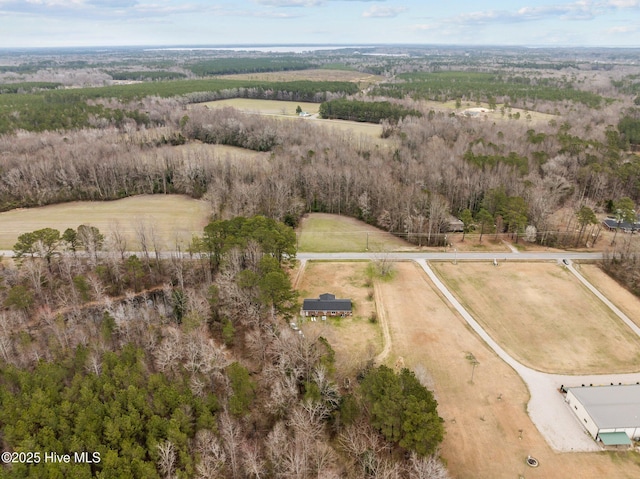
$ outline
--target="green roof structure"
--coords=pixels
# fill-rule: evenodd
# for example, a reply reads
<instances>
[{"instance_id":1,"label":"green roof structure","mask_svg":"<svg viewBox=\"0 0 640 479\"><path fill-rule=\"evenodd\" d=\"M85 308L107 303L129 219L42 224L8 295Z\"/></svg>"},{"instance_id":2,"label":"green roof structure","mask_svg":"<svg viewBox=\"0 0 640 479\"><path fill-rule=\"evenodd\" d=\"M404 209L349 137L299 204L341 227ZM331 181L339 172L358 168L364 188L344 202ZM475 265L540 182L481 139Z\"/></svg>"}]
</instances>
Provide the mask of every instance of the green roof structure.
<instances>
[{"instance_id":1,"label":"green roof structure","mask_svg":"<svg viewBox=\"0 0 640 479\"><path fill-rule=\"evenodd\" d=\"M625 432L603 432L598 434L599 438L605 446L612 446L625 445L629 446L633 444L630 439Z\"/></svg>"}]
</instances>

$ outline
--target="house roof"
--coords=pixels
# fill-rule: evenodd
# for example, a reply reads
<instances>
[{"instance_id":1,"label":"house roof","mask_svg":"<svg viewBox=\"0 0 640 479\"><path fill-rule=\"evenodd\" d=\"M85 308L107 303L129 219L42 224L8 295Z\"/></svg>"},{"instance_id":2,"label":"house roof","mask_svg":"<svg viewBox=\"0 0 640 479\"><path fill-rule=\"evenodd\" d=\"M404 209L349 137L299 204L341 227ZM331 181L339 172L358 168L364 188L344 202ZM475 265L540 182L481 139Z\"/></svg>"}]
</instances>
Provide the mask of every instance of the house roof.
<instances>
[{"instance_id":1,"label":"house roof","mask_svg":"<svg viewBox=\"0 0 640 479\"><path fill-rule=\"evenodd\" d=\"M632 230L640 230L640 215L637 216L637 221L633 224L625 221L621 221L619 225L618 222L615 218L607 218L602 222L611 229L618 228L618 225L621 229Z\"/></svg>"},{"instance_id":2,"label":"house roof","mask_svg":"<svg viewBox=\"0 0 640 479\"><path fill-rule=\"evenodd\" d=\"M303 311L334 311L338 312L351 311L352 309L351 299L336 299L334 294L325 293L320 295L318 299L304 299L302 307Z\"/></svg>"},{"instance_id":3,"label":"house roof","mask_svg":"<svg viewBox=\"0 0 640 479\"><path fill-rule=\"evenodd\" d=\"M621 385L568 388L585 408L599 429L626 428L640 427L640 385Z\"/></svg>"}]
</instances>

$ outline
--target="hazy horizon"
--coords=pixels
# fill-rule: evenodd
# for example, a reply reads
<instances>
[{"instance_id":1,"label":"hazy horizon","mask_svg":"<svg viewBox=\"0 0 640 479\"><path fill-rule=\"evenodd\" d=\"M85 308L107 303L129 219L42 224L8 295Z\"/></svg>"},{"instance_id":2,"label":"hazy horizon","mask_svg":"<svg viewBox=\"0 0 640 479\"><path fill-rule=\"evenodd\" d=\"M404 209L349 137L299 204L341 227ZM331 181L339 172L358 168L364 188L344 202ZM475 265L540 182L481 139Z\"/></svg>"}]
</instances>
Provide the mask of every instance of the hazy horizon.
<instances>
[{"instance_id":1,"label":"hazy horizon","mask_svg":"<svg viewBox=\"0 0 640 479\"><path fill-rule=\"evenodd\" d=\"M505 46L634 48L640 46L640 0L579 0L556 4L537 0L520 1L493 0L479 4L470 0L458 0L434 5L416 0L238 0L234 2L211 2L198 0L0 0L0 18L3 24L0 43L5 48L156 46L239 45L318 45L399 44L457 46Z\"/></svg>"}]
</instances>

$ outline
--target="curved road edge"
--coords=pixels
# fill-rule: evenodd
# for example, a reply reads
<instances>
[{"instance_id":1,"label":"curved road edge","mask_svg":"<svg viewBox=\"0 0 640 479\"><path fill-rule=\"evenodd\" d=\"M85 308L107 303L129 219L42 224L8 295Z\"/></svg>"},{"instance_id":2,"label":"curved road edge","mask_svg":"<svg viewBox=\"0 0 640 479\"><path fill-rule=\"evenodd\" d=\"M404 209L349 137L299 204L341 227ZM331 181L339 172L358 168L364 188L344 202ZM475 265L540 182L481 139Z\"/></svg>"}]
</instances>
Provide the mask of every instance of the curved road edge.
<instances>
[{"instance_id":1,"label":"curved road edge","mask_svg":"<svg viewBox=\"0 0 640 479\"><path fill-rule=\"evenodd\" d=\"M640 373L595 375L559 375L540 372L523 365L507 353L464 308L432 270L423 258L416 261L426 273L434 285L485 343L522 378L530 393L530 399L527 405L528 414L535 425L552 449L560 452L597 451L602 450L581 425L564 400L564 395L559 392L561 385L569 386L592 385L601 385L613 383L634 383L640 381Z\"/></svg>"}]
</instances>

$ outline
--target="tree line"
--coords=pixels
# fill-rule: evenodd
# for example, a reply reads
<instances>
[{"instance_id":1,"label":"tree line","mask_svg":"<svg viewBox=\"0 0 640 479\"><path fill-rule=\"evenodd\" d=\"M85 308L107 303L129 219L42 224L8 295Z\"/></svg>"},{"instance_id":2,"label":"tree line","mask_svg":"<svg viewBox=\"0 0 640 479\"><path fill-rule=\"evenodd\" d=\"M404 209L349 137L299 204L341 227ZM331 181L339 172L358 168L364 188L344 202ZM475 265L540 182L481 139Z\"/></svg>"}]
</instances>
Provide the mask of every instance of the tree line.
<instances>
[{"instance_id":1,"label":"tree line","mask_svg":"<svg viewBox=\"0 0 640 479\"><path fill-rule=\"evenodd\" d=\"M442 241L447 231L449 215L469 209L476 215L491 192L503 184L505 196L523 198L528 224L541 232L554 230L551 215L566 203L576 202L604 212L607 202L626 196L639 202L640 159L620 148L621 134L613 127L596 134L586 132L580 121L531 125L527 123L490 124L433 112L421 118L409 117L400 120L388 140L393 148L374 148L370 139L303 121L286 122L240 113L232 109L210 110L203 108L182 109L174 99L164 103L145 102L150 117L163 116L171 127L148 129L136 125L133 119L125 119L121 130L83 130L61 134L25 134L18 137L2 137L3 159L0 180L0 208L7 209L75 200L111 200L136 194L179 193L208 200L215 218L261 215L294 223L304 212L319 211L353 216L423 244ZM241 154L217 153L198 142L233 145L268 152L260 161L244 161ZM188 147L174 147L188 141Z\"/></svg>"},{"instance_id":2,"label":"tree line","mask_svg":"<svg viewBox=\"0 0 640 479\"><path fill-rule=\"evenodd\" d=\"M23 93L23 89L16 89L16 92L0 96L0 135L20 130L41 132L46 131L63 131L90 127L121 126L124 118L132 118L139 124L161 126L165 124L162 118L151 118L148 111L140 110L138 106L139 100L150 97L172 98L179 97L183 103L189 103L239 97L262 99L282 99L294 101L325 101L333 94L338 95L353 94L359 90L356 84L348 82L314 82L310 81L268 82L229 80L176 80L126 85Z\"/></svg>"},{"instance_id":3,"label":"tree line","mask_svg":"<svg viewBox=\"0 0 640 479\"><path fill-rule=\"evenodd\" d=\"M295 236L288 226L260 216L211 221L190 248L191 257L162 259L147 252L154 249L149 235L141 232L139 257L120 250L117 230L106 233L98 243L99 255L90 254L85 240L71 248L80 233L102 234L82 226L61 234L49 228L23 233L13 249L22 253L26 244L50 242L52 254L23 253L17 269L1 267L0 274L0 420L3 451L99 452L100 462L89 464L50 464L2 465L0 477L195 477L365 477L447 478L446 471L436 457L443 430L432 394L407 369L397 373L361 360L359 376L337 377L333 348L323 337L301 335L290 328L288 316L298 309L288 274L288 260L295 252ZM403 409L401 417L384 410L389 402Z\"/></svg>"},{"instance_id":4,"label":"tree line","mask_svg":"<svg viewBox=\"0 0 640 479\"><path fill-rule=\"evenodd\" d=\"M571 101L583 104L592 108L599 108L605 100L599 95L589 91L577 89L570 82L552 81L542 78L535 82L528 78L502 75L493 73L458 71L443 72L423 73L424 72L404 73L397 76L398 82L381 84L372 90L372 95L396 98L404 98L408 96L417 99L429 99L439 101L448 101L460 98L467 101L485 101L495 105L496 102L517 105L547 100L554 102Z\"/></svg>"},{"instance_id":5,"label":"tree line","mask_svg":"<svg viewBox=\"0 0 640 479\"><path fill-rule=\"evenodd\" d=\"M329 119L338 119L362 122L379 123L384 120L394 123L397 123L400 119L410 115L419 117L423 114L415 110L411 110L399 105L391 103L387 101L374 101L368 102L344 99L336 99L321 103L319 109L319 113L322 118Z\"/></svg>"}]
</instances>

